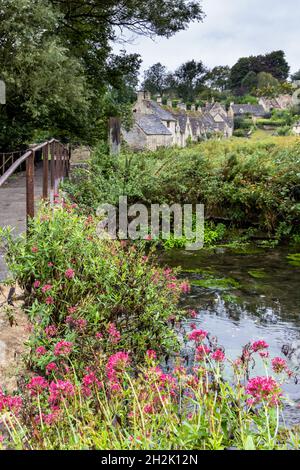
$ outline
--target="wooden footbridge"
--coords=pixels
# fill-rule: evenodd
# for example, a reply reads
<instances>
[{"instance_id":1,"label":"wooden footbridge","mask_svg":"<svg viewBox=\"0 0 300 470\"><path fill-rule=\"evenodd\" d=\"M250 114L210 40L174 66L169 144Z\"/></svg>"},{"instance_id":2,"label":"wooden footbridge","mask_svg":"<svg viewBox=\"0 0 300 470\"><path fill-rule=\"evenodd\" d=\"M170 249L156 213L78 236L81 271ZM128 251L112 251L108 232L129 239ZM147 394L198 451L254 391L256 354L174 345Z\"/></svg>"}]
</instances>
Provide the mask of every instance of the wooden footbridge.
<instances>
[{"instance_id":1,"label":"wooden footbridge","mask_svg":"<svg viewBox=\"0 0 300 470\"><path fill-rule=\"evenodd\" d=\"M10 226L13 228L16 235L26 231L28 220L34 216L38 201L41 199L53 201L54 194L58 192L60 182L69 175L71 154L69 146L66 146L57 140L53 139L38 145L33 146L24 153L18 152L3 154L0 153L0 227ZM0 282L4 280L7 275L7 271L3 258L3 254L0 246Z\"/></svg>"}]
</instances>

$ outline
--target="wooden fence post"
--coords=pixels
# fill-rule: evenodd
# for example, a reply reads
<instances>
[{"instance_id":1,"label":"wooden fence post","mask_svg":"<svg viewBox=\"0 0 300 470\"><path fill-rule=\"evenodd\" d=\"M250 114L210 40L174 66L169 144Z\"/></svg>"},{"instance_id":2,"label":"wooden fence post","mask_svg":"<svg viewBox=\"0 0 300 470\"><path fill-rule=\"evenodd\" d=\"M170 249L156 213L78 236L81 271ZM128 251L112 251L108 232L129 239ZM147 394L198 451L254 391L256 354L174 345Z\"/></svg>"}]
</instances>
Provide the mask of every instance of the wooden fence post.
<instances>
[{"instance_id":1,"label":"wooden fence post","mask_svg":"<svg viewBox=\"0 0 300 470\"><path fill-rule=\"evenodd\" d=\"M27 227L27 232L28 230L28 223L30 219L34 217L34 165L35 153L36 152L32 151L30 156L27 158L26 163L26 205Z\"/></svg>"},{"instance_id":2,"label":"wooden fence post","mask_svg":"<svg viewBox=\"0 0 300 470\"><path fill-rule=\"evenodd\" d=\"M48 187L49 169L49 164L48 160L49 154L49 144L47 144L43 149L43 199L46 200L48 199Z\"/></svg>"}]
</instances>

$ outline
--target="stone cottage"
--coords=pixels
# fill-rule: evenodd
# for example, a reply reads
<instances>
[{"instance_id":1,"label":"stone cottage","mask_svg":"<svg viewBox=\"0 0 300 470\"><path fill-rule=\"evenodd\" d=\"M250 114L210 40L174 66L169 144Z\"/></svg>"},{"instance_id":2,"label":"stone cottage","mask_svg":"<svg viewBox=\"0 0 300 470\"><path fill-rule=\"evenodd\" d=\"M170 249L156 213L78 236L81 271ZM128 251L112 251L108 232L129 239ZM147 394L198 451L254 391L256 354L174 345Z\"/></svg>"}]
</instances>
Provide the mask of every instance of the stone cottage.
<instances>
[{"instance_id":1,"label":"stone cottage","mask_svg":"<svg viewBox=\"0 0 300 470\"><path fill-rule=\"evenodd\" d=\"M155 150L161 147L167 147L174 146L185 147L189 141L197 141L210 135L215 133L225 138L233 135L233 119L228 114L223 106L217 103L208 104L204 110L198 109L193 105L191 110L189 111L184 103L178 104L176 108L172 108L172 104L169 100L166 107L161 104L161 98L156 102L152 100L149 92L145 91L138 92L137 100L133 107L134 123L130 130L122 130L123 138L133 150Z\"/></svg>"},{"instance_id":2,"label":"stone cottage","mask_svg":"<svg viewBox=\"0 0 300 470\"><path fill-rule=\"evenodd\" d=\"M287 110L293 107L293 100L292 96L287 94L283 94L275 98L271 98L263 97L259 99L259 103L264 109L267 113L269 113L273 110Z\"/></svg>"},{"instance_id":3,"label":"stone cottage","mask_svg":"<svg viewBox=\"0 0 300 470\"><path fill-rule=\"evenodd\" d=\"M261 104L257 105L249 104L237 104L231 103L229 110L229 113L232 118L239 117L244 117L249 116L255 119L256 118L262 118L266 116L267 114L266 110L264 108Z\"/></svg>"}]
</instances>

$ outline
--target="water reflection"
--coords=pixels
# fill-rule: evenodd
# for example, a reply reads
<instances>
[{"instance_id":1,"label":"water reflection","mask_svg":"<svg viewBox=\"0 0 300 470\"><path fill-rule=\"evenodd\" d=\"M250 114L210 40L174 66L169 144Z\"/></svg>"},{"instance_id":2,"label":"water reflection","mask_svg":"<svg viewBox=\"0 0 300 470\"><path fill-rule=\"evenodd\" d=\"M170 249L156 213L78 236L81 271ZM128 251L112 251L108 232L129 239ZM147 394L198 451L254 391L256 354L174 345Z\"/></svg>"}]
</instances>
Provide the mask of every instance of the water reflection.
<instances>
[{"instance_id":1,"label":"water reflection","mask_svg":"<svg viewBox=\"0 0 300 470\"><path fill-rule=\"evenodd\" d=\"M181 265L184 277L188 277L192 285L191 293L183 300L184 306L198 311L198 319L191 321L218 337L219 344L225 347L228 355L233 358L239 355L242 347L250 341L264 339L270 346L270 355L283 357L282 346L300 342L300 267L289 264L287 256L292 251L286 248L263 251L255 249L248 253L225 250L214 252L202 250L196 253L175 250L164 254L162 262L172 267ZM294 384L286 385L285 389L293 403L285 411L286 418L289 423L300 423L300 385ZM289 358L292 368L300 368L300 343L299 348ZM258 364L255 373L263 372Z\"/></svg>"}]
</instances>

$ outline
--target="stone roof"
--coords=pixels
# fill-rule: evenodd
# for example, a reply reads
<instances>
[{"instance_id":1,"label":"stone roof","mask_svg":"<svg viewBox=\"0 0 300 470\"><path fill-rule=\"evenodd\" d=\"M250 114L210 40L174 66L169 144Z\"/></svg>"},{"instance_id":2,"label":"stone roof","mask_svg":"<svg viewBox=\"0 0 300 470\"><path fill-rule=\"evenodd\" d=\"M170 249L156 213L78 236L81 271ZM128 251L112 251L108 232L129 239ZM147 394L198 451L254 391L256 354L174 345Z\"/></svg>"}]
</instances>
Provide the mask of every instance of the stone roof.
<instances>
[{"instance_id":1,"label":"stone roof","mask_svg":"<svg viewBox=\"0 0 300 470\"><path fill-rule=\"evenodd\" d=\"M188 119L187 113L182 113L182 112L178 114L173 114L174 119L178 121L181 133L185 133L187 124L187 117Z\"/></svg>"},{"instance_id":2,"label":"stone roof","mask_svg":"<svg viewBox=\"0 0 300 470\"><path fill-rule=\"evenodd\" d=\"M168 111L163 108L157 103L151 100L152 101L147 102L147 106L151 108L154 113L162 120L167 121L176 121L176 120L172 114Z\"/></svg>"},{"instance_id":3,"label":"stone roof","mask_svg":"<svg viewBox=\"0 0 300 470\"><path fill-rule=\"evenodd\" d=\"M241 104L232 104L231 107L234 113L234 114L238 115L249 114L253 116L261 117L265 116L266 113L262 105Z\"/></svg>"},{"instance_id":4,"label":"stone roof","mask_svg":"<svg viewBox=\"0 0 300 470\"><path fill-rule=\"evenodd\" d=\"M163 124L158 116L154 114L139 114L138 116L137 114L135 120L138 126L148 135L172 135L172 134L167 127Z\"/></svg>"}]
</instances>

